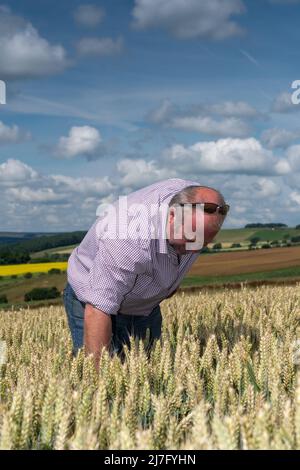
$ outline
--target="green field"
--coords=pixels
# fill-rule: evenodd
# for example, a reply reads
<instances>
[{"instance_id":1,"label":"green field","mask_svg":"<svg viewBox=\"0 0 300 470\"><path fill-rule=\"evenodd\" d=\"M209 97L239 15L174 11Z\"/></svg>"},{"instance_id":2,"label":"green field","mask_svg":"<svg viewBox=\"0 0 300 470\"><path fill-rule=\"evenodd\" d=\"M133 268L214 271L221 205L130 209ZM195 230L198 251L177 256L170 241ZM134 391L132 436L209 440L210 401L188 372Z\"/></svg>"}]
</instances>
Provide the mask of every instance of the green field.
<instances>
[{"instance_id":1,"label":"green field","mask_svg":"<svg viewBox=\"0 0 300 470\"><path fill-rule=\"evenodd\" d=\"M252 237L259 237L261 241L274 240L283 240L285 235L289 235L289 237L298 236L300 235L300 229L291 228L287 227L288 228L279 228L271 229L267 228L259 229L256 228L252 229L221 229L220 233L215 237L214 242L230 242L234 243L243 242L249 242Z\"/></svg>"},{"instance_id":2,"label":"green field","mask_svg":"<svg viewBox=\"0 0 300 470\"><path fill-rule=\"evenodd\" d=\"M24 302L24 297L25 293L36 287L50 287L55 286L61 293L66 283L66 274L67 273L63 272L59 274L46 274L35 273L32 278L28 279L24 279L22 276L18 276L15 280L8 277L3 278L0 282L0 295L6 295L9 303L10 304L34 305L34 302ZM61 299L54 299L50 304L54 303L61 302ZM46 305L50 301L42 301L41 304L45 303ZM1 307L6 307L6 304L1 304Z\"/></svg>"},{"instance_id":3,"label":"green field","mask_svg":"<svg viewBox=\"0 0 300 470\"><path fill-rule=\"evenodd\" d=\"M6 294L9 304L1 304L0 308L9 308L10 305L19 306L23 306L27 305L34 306L57 304L61 303L62 299L58 299L32 302L24 302L24 294L32 289L36 287L50 287L55 286L61 293L66 283L66 272L58 274L42 274L35 273L31 279L25 279L19 275L17 279L12 279L8 277L3 278L0 283L0 295ZM180 287L187 287L198 286L200 287L248 281L259 281L278 280L282 281L290 279L300 279L300 266L270 271L233 275L221 276L186 276L183 280Z\"/></svg>"},{"instance_id":4,"label":"green field","mask_svg":"<svg viewBox=\"0 0 300 470\"><path fill-rule=\"evenodd\" d=\"M71 245L58 247L45 250L33 253L31 253L31 258L33 259L42 257L46 255L47 254L54 254L71 253L76 246L78 246L78 244L74 244L76 245Z\"/></svg>"},{"instance_id":5,"label":"green field","mask_svg":"<svg viewBox=\"0 0 300 470\"><path fill-rule=\"evenodd\" d=\"M300 230L293 228L263 229L252 228L242 228L240 229L222 229L219 234L215 238L213 243L209 244L210 248L214 243L223 243L227 244L236 243L241 243L242 247L240 248L234 248L234 250L240 250L247 249L251 238L257 236L260 240L259 245L264 242L276 240L284 240L284 236L287 236L291 237L300 235ZM71 253L77 245L62 246L37 252L31 254L32 259L42 257L48 254L56 254ZM230 248L228 246L224 248Z\"/></svg>"},{"instance_id":6,"label":"green field","mask_svg":"<svg viewBox=\"0 0 300 470\"><path fill-rule=\"evenodd\" d=\"M275 279L281 280L291 278L300 278L300 266L298 267L294 267L262 272L242 273L244 274L221 276L186 276L183 281L181 285L182 287L189 286L197 286L210 285L230 283L235 282L250 281L254 280L261 281L265 281Z\"/></svg>"}]
</instances>

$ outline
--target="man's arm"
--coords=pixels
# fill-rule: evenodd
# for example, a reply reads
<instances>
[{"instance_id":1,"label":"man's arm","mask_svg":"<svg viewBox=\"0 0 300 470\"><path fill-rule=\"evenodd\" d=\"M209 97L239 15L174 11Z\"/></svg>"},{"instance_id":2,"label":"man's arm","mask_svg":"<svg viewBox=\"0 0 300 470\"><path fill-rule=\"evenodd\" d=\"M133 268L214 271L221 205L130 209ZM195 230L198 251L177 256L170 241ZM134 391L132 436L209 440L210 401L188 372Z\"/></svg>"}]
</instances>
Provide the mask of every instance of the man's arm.
<instances>
[{"instance_id":1,"label":"man's arm","mask_svg":"<svg viewBox=\"0 0 300 470\"><path fill-rule=\"evenodd\" d=\"M96 368L98 368L101 354L103 347L109 348L112 336L112 323L110 315L98 309L87 303L85 307L84 324L84 345L86 354L93 354Z\"/></svg>"}]
</instances>

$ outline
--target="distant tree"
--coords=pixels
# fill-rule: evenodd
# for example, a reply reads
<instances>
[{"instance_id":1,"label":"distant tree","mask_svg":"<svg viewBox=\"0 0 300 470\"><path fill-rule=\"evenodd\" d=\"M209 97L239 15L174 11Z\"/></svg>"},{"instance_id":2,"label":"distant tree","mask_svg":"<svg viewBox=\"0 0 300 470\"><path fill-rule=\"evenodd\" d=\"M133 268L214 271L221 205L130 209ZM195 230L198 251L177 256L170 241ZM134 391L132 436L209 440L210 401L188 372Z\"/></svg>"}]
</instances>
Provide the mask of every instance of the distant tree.
<instances>
[{"instance_id":1,"label":"distant tree","mask_svg":"<svg viewBox=\"0 0 300 470\"><path fill-rule=\"evenodd\" d=\"M213 249L217 250L222 249L222 244L220 243L216 243L213 245Z\"/></svg>"},{"instance_id":2,"label":"distant tree","mask_svg":"<svg viewBox=\"0 0 300 470\"><path fill-rule=\"evenodd\" d=\"M241 246L241 244L239 243L232 243L231 246L231 248L240 248Z\"/></svg>"},{"instance_id":3,"label":"distant tree","mask_svg":"<svg viewBox=\"0 0 300 470\"><path fill-rule=\"evenodd\" d=\"M297 224L299 225L295 225L297 226L294 228L299 229L300 229L300 224Z\"/></svg>"},{"instance_id":4,"label":"distant tree","mask_svg":"<svg viewBox=\"0 0 300 470\"><path fill-rule=\"evenodd\" d=\"M295 237L291 237L291 241L292 243L296 243L300 242L300 236L293 236Z\"/></svg>"},{"instance_id":5,"label":"distant tree","mask_svg":"<svg viewBox=\"0 0 300 470\"><path fill-rule=\"evenodd\" d=\"M15 245L9 245L11 246L6 246L0 247L0 265L18 264L22 264L27 263L30 259L30 255L28 251L20 247L16 249Z\"/></svg>"},{"instance_id":6,"label":"distant tree","mask_svg":"<svg viewBox=\"0 0 300 470\"><path fill-rule=\"evenodd\" d=\"M26 272L28 273L25 273L23 277L26 279L32 278L33 276L34 275L30 272Z\"/></svg>"},{"instance_id":7,"label":"distant tree","mask_svg":"<svg viewBox=\"0 0 300 470\"><path fill-rule=\"evenodd\" d=\"M270 248L271 248L271 245L267 243L264 243L261 248L265 249Z\"/></svg>"},{"instance_id":8,"label":"distant tree","mask_svg":"<svg viewBox=\"0 0 300 470\"><path fill-rule=\"evenodd\" d=\"M7 304L8 302L7 296L5 295L0 295L0 304Z\"/></svg>"},{"instance_id":9,"label":"distant tree","mask_svg":"<svg viewBox=\"0 0 300 470\"><path fill-rule=\"evenodd\" d=\"M48 269L48 274L52 275L53 274L60 274L61 272L61 270L57 268L53 268L49 270Z\"/></svg>"},{"instance_id":10,"label":"distant tree","mask_svg":"<svg viewBox=\"0 0 300 470\"><path fill-rule=\"evenodd\" d=\"M10 276L12 280L13 279L16 279L18 276L15 274Z\"/></svg>"},{"instance_id":11,"label":"distant tree","mask_svg":"<svg viewBox=\"0 0 300 470\"><path fill-rule=\"evenodd\" d=\"M25 292L24 299L25 301L38 300L42 300L58 298L60 295L60 293L56 287L44 287L42 288L35 288L30 291L26 293Z\"/></svg>"},{"instance_id":12,"label":"distant tree","mask_svg":"<svg viewBox=\"0 0 300 470\"><path fill-rule=\"evenodd\" d=\"M255 245L259 242L257 241L260 241L260 237L252 237L251 239L250 237L251 244Z\"/></svg>"},{"instance_id":13,"label":"distant tree","mask_svg":"<svg viewBox=\"0 0 300 470\"><path fill-rule=\"evenodd\" d=\"M280 228L287 227L287 225L282 223L264 223L266 224L258 223L251 223L245 225L245 228Z\"/></svg>"}]
</instances>

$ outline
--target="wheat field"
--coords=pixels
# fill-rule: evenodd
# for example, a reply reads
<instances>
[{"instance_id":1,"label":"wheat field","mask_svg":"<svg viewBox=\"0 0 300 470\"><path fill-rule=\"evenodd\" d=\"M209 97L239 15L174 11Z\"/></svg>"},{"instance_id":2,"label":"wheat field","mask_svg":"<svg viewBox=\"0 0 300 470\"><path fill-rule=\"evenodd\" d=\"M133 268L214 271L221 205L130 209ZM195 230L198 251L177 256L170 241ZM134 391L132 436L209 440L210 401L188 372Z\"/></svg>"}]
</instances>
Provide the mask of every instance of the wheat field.
<instances>
[{"instance_id":1,"label":"wheat field","mask_svg":"<svg viewBox=\"0 0 300 470\"><path fill-rule=\"evenodd\" d=\"M194 294L179 293L162 303L163 325L162 341L157 342L149 360L144 351L145 343L132 341L123 363L118 356L111 357L105 351L97 374L90 359L85 357L82 352L74 359L71 354L71 344L63 307L50 307L31 310L5 311L0 312L0 338L7 347L7 362L0 366L0 449L188 449L300 449L300 388L297 341L300 336L300 283L295 286L247 288L210 292L204 291Z\"/></svg>"}]
</instances>

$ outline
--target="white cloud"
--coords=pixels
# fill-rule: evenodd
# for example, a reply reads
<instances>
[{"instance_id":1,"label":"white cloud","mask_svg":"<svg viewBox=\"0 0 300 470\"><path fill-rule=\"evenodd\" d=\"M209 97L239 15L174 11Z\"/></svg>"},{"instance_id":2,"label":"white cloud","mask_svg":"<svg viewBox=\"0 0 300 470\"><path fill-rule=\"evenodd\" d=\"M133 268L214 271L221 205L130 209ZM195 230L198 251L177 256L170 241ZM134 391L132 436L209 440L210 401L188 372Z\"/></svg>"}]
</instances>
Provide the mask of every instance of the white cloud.
<instances>
[{"instance_id":1,"label":"white cloud","mask_svg":"<svg viewBox=\"0 0 300 470\"><path fill-rule=\"evenodd\" d=\"M51 175L50 178L53 182L55 186L65 191L73 193L77 193L86 195L94 195L98 197L105 196L109 193L113 191L115 187L106 175L104 178L81 177L75 178L69 176L61 175Z\"/></svg>"},{"instance_id":2,"label":"white cloud","mask_svg":"<svg viewBox=\"0 0 300 470\"><path fill-rule=\"evenodd\" d=\"M262 117L262 113L260 113L254 108L247 103L242 101L227 101L216 103L204 103L196 104L184 107L176 105L167 98L160 103L158 107L152 110L146 115L146 119L155 124L161 124L166 127L172 127L187 131L200 132L209 135L224 137L243 137L249 135L250 131L249 124L245 121L258 117Z\"/></svg>"},{"instance_id":3,"label":"white cloud","mask_svg":"<svg viewBox=\"0 0 300 470\"><path fill-rule=\"evenodd\" d=\"M294 191L290 194L290 198L299 205L300 205L300 193L299 193L295 191Z\"/></svg>"},{"instance_id":4,"label":"white cloud","mask_svg":"<svg viewBox=\"0 0 300 470\"><path fill-rule=\"evenodd\" d=\"M293 171L299 171L300 173L300 145L292 145L287 149L285 154L291 167Z\"/></svg>"},{"instance_id":5,"label":"white cloud","mask_svg":"<svg viewBox=\"0 0 300 470\"><path fill-rule=\"evenodd\" d=\"M26 140L30 138L30 133L25 133L20 130L18 126L14 125L10 127L6 125L1 121L0 122L0 144L14 143L18 143L22 141Z\"/></svg>"},{"instance_id":6,"label":"white cloud","mask_svg":"<svg viewBox=\"0 0 300 470\"><path fill-rule=\"evenodd\" d=\"M256 197L272 197L276 196L280 194L281 190L280 186L273 181L273 180L265 178L260 178L253 185L256 191Z\"/></svg>"},{"instance_id":7,"label":"white cloud","mask_svg":"<svg viewBox=\"0 0 300 470\"><path fill-rule=\"evenodd\" d=\"M60 45L51 45L47 40L40 36L37 30L28 22L22 18L12 14L10 9L4 6L0 6L0 74L1 78L8 78L13 79L38 77L57 73L63 71L68 64L64 48Z\"/></svg>"},{"instance_id":8,"label":"white cloud","mask_svg":"<svg viewBox=\"0 0 300 470\"><path fill-rule=\"evenodd\" d=\"M141 159L134 160L132 159L124 159L119 161L117 165L117 169L121 176L120 184L124 187L135 188L145 186L159 180L172 177L172 170L166 168L162 168L154 161L148 161Z\"/></svg>"},{"instance_id":9,"label":"white cloud","mask_svg":"<svg viewBox=\"0 0 300 470\"><path fill-rule=\"evenodd\" d=\"M6 183L4 184L12 183L16 183L35 179L38 177L38 173L32 168L26 164L18 160L14 159L9 159L0 165L0 183Z\"/></svg>"},{"instance_id":10,"label":"white cloud","mask_svg":"<svg viewBox=\"0 0 300 470\"><path fill-rule=\"evenodd\" d=\"M286 175L290 173L292 171L291 166L288 160L283 158L281 158L276 162L274 167L277 174L280 175Z\"/></svg>"},{"instance_id":11,"label":"white cloud","mask_svg":"<svg viewBox=\"0 0 300 470\"><path fill-rule=\"evenodd\" d=\"M230 173L271 175L275 175L285 173L287 168L279 164L270 150L263 148L260 142L254 138L240 139L227 138L214 141L200 142L188 147L181 145L174 145L170 148L165 150L164 155L164 161L180 172L185 173Z\"/></svg>"},{"instance_id":12,"label":"white cloud","mask_svg":"<svg viewBox=\"0 0 300 470\"><path fill-rule=\"evenodd\" d=\"M45 188L33 189L26 186L21 188L10 188L5 192L8 196L16 201L35 203L53 203L53 202L57 203L65 201L65 195L58 194L51 188Z\"/></svg>"},{"instance_id":13,"label":"white cloud","mask_svg":"<svg viewBox=\"0 0 300 470\"><path fill-rule=\"evenodd\" d=\"M226 118L222 120L216 120L210 117L205 117L199 116L197 117L179 117L174 119L171 123L172 127L188 131L200 132L208 135L221 136L243 137L249 134L250 130L249 126L245 122L240 119L236 118Z\"/></svg>"},{"instance_id":14,"label":"white cloud","mask_svg":"<svg viewBox=\"0 0 300 470\"><path fill-rule=\"evenodd\" d=\"M255 117L259 114L257 110L253 107L247 103L242 101L226 101L206 106L207 111L213 114L224 116L238 117L251 118Z\"/></svg>"},{"instance_id":15,"label":"white cloud","mask_svg":"<svg viewBox=\"0 0 300 470\"><path fill-rule=\"evenodd\" d=\"M105 16L105 10L96 5L92 4L84 4L78 6L73 15L76 22L81 25L90 28L97 26L102 21Z\"/></svg>"},{"instance_id":16,"label":"white cloud","mask_svg":"<svg viewBox=\"0 0 300 470\"><path fill-rule=\"evenodd\" d=\"M293 104L292 99L292 93L284 92L277 96L273 102L272 106L271 111L278 113L289 113L296 112L300 110L300 106L298 105Z\"/></svg>"},{"instance_id":17,"label":"white cloud","mask_svg":"<svg viewBox=\"0 0 300 470\"><path fill-rule=\"evenodd\" d=\"M242 33L241 27L232 19L232 15L237 15L243 13L245 9L244 3L240 0L154 0L135 0L135 5L133 10L134 24L137 29L162 28L179 38L205 37L216 39L222 39Z\"/></svg>"},{"instance_id":18,"label":"white cloud","mask_svg":"<svg viewBox=\"0 0 300 470\"><path fill-rule=\"evenodd\" d=\"M78 156L85 156L89 158L96 156L97 151L99 151L102 140L101 136L99 132L96 128L89 126L85 126L77 127L75 126L70 129L68 137L61 137L58 144L57 148L56 153L60 156L67 159L71 159Z\"/></svg>"},{"instance_id":19,"label":"white cloud","mask_svg":"<svg viewBox=\"0 0 300 470\"><path fill-rule=\"evenodd\" d=\"M274 128L265 130L262 134L261 137L262 142L269 148L281 148L285 147L295 140L300 138L300 131L291 131L284 129Z\"/></svg>"},{"instance_id":20,"label":"white cloud","mask_svg":"<svg viewBox=\"0 0 300 470\"><path fill-rule=\"evenodd\" d=\"M82 38L77 44L77 51L80 55L85 56L109 56L118 54L122 51L123 47L123 41L122 37L119 37L115 40L111 38L107 37L99 38L94 37L92 38Z\"/></svg>"},{"instance_id":21,"label":"white cloud","mask_svg":"<svg viewBox=\"0 0 300 470\"><path fill-rule=\"evenodd\" d=\"M114 200L116 196L116 187L107 176L98 177L94 176L71 177L59 174L53 175L39 173L21 161L11 159L0 165L0 184L2 188L0 203L0 212L2 220L2 228L15 231L50 230L81 230L88 229L95 219L97 206L102 202ZM103 174L103 170L99 164L99 175ZM97 171L95 166L93 174Z\"/></svg>"}]
</instances>

